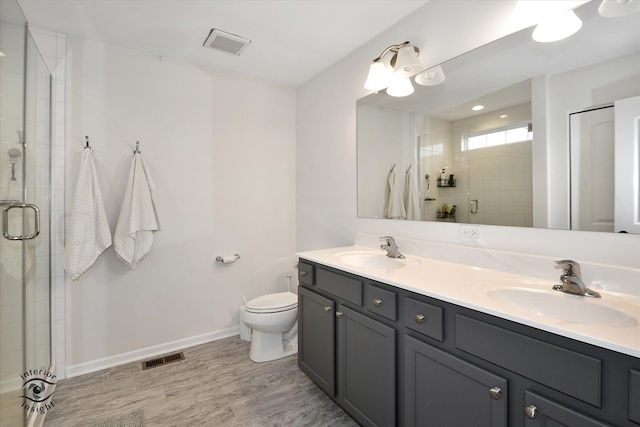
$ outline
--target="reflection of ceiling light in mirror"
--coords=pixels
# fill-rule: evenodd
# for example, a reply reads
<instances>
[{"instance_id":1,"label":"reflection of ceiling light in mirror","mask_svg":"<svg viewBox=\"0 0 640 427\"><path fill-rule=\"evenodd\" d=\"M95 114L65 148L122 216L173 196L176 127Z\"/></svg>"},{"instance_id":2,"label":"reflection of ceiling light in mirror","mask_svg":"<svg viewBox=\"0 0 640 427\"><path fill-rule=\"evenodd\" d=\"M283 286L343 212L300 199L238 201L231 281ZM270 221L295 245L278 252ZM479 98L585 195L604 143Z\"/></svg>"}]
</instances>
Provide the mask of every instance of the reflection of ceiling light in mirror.
<instances>
[{"instance_id":1,"label":"reflection of ceiling light in mirror","mask_svg":"<svg viewBox=\"0 0 640 427\"><path fill-rule=\"evenodd\" d=\"M394 78L390 85L387 89L387 94L394 97L402 97L407 96L413 93L414 89L409 78Z\"/></svg>"},{"instance_id":2,"label":"reflection of ceiling light in mirror","mask_svg":"<svg viewBox=\"0 0 640 427\"><path fill-rule=\"evenodd\" d=\"M507 114L503 114L499 116L499 118L504 119L509 117L509 115Z\"/></svg>"},{"instance_id":3,"label":"reflection of ceiling light in mirror","mask_svg":"<svg viewBox=\"0 0 640 427\"><path fill-rule=\"evenodd\" d=\"M484 109L485 107L482 105L477 105L470 108L474 111L480 111Z\"/></svg>"},{"instance_id":4,"label":"reflection of ceiling light in mirror","mask_svg":"<svg viewBox=\"0 0 640 427\"><path fill-rule=\"evenodd\" d=\"M415 76L415 82L423 86L433 86L443 83L446 77L440 65L436 66L421 72Z\"/></svg>"},{"instance_id":5,"label":"reflection of ceiling light in mirror","mask_svg":"<svg viewBox=\"0 0 640 427\"><path fill-rule=\"evenodd\" d=\"M611 18L625 16L640 11L640 0L603 0L598 9L599 14L602 16Z\"/></svg>"},{"instance_id":6,"label":"reflection of ceiling light in mirror","mask_svg":"<svg viewBox=\"0 0 640 427\"><path fill-rule=\"evenodd\" d=\"M535 41L542 42L551 42L560 40L568 37L577 32L582 27L582 22L571 9L559 14L552 15L546 18L538 24L533 32L532 37Z\"/></svg>"},{"instance_id":7,"label":"reflection of ceiling light in mirror","mask_svg":"<svg viewBox=\"0 0 640 427\"><path fill-rule=\"evenodd\" d=\"M5 55L1 50L0 53L0 57L4 57Z\"/></svg>"}]
</instances>

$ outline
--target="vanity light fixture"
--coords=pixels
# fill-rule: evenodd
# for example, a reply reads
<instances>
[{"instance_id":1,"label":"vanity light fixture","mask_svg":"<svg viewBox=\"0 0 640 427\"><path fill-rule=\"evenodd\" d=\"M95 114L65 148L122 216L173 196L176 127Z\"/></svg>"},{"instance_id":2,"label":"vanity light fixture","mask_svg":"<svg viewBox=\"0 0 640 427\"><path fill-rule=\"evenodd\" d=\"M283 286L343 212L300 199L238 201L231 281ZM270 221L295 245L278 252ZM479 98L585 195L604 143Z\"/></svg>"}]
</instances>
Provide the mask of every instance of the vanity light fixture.
<instances>
[{"instance_id":1,"label":"vanity light fixture","mask_svg":"<svg viewBox=\"0 0 640 427\"><path fill-rule=\"evenodd\" d=\"M418 47L412 46L408 41L401 44L390 46L383 51L380 56L374 59L371 65L367 79L364 86L365 89L377 92L388 87L387 93L392 96L406 96L414 92L409 78L424 67L418 59L419 51Z\"/></svg>"},{"instance_id":2,"label":"vanity light fixture","mask_svg":"<svg viewBox=\"0 0 640 427\"><path fill-rule=\"evenodd\" d=\"M440 65L436 66L428 69L417 74L415 78L415 82L420 85L425 86L433 86L438 85L445 81L446 77Z\"/></svg>"},{"instance_id":3,"label":"vanity light fixture","mask_svg":"<svg viewBox=\"0 0 640 427\"><path fill-rule=\"evenodd\" d=\"M625 16L640 11L640 0L603 0L599 7L598 11L600 15L609 18Z\"/></svg>"},{"instance_id":4,"label":"vanity light fixture","mask_svg":"<svg viewBox=\"0 0 640 427\"><path fill-rule=\"evenodd\" d=\"M557 14L552 15L543 20L537 25L532 34L532 38L538 42L551 42L560 40L569 37L578 31L582 27L582 22L572 10L568 10Z\"/></svg>"}]
</instances>

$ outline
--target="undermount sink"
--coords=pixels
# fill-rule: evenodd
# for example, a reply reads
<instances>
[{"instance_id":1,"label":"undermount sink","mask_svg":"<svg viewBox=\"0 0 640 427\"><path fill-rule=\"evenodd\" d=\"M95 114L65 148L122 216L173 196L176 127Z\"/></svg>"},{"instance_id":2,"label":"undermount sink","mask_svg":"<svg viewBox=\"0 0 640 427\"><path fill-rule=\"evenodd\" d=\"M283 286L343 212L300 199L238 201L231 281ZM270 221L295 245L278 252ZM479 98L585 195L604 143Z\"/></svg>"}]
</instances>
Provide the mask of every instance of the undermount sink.
<instances>
[{"instance_id":1,"label":"undermount sink","mask_svg":"<svg viewBox=\"0 0 640 427\"><path fill-rule=\"evenodd\" d=\"M337 261L355 267L374 269L390 270L395 269L402 268L411 263L419 263L419 261L413 258L408 257L403 259L401 258L394 258L388 257L384 251L377 252L367 251L351 251L347 252L339 253L334 256Z\"/></svg>"},{"instance_id":2,"label":"undermount sink","mask_svg":"<svg viewBox=\"0 0 640 427\"><path fill-rule=\"evenodd\" d=\"M491 290L486 294L492 299L501 303L510 305L542 317L550 318L571 323L613 327L634 327L638 325L638 320L623 311L607 305L606 298L598 299L568 294L550 289L548 290L516 287L514 288L504 288ZM638 312L637 307L632 307L631 312Z\"/></svg>"}]
</instances>

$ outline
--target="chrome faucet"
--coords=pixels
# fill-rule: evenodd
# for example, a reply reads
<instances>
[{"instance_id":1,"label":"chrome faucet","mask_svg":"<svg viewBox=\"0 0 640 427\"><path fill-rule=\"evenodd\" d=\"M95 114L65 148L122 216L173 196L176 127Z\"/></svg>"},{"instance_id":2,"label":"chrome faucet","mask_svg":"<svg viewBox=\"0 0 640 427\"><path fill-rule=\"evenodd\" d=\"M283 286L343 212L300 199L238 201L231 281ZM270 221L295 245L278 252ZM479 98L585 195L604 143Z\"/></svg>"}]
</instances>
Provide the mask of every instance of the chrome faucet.
<instances>
[{"instance_id":1,"label":"chrome faucet","mask_svg":"<svg viewBox=\"0 0 640 427\"><path fill-rule=\"evenodd\" d=\"M386 242L381 246L381 250L382 249L387 251L387 256L393 258L398 258L403 259L406 257L402 254L401 254L397 246L394 238L390 236L384 236L379 239Z\"/></svg>"},{"instance_id":2,"label":"chrome faucet","mask_svg":"<svg viewBox=\"0 0 640 427\"><path fill-rule=\"evenodd\" d=\"M554 262L563 267L563 273L560 277L561 284L553 286L553 289L572 294L591 297L600 298L601 296L599 293L591 290L583 283L581 276L581 272L579 264L575 261L571 260L558 260Z\"/></svg>"}]
</instances>

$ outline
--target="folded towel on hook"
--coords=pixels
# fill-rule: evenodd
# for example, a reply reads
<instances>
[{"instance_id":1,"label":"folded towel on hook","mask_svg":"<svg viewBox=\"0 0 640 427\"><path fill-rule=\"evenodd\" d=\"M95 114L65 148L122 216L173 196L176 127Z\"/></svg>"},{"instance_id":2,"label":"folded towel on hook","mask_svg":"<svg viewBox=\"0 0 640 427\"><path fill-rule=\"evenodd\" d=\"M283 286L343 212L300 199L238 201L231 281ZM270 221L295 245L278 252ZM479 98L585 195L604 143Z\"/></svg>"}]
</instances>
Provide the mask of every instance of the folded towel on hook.
<instances>
[{"instance_id":1,"label":"folded towel on hook","mask_svg":"<svg viewBox=\"0 0 640 427\"><path fill-rule=\"evenodd\" d=\"M140 152L135 151L123 201L114 236L114 249L121 260L131 269L135 269L142 260L150 253L153 243L153 234L160 229L154 196L155 188L149 169Z\"/></svg>"},{"instance_id":2,"label":"folded towel on hook","mask_svg":"<svg viewBox=\"0 0 640 427\"><path fill-rule=\"evenodd\" d=\"M65 240L64 261L65 272L75 281L93 265L101 253L111 246L112 242L111 234L104 207L91 148L85 148L81 160L79 176L73 199L70 219Z\"/></svg>"},{"instance_id":3,"label":"folded towel on hook","mask_svg":"<svg viewBox=\"0 0 640 427\"><path fill-rule=\"evenodd\" d=\"M405 178L405 191L404 198L406 214L406 220L421 220L421 213L418 189L410 166L407 170Z\"/></svg>"},{"instance_id":4,"label":"folded towel on hook","mask_svg":"<svg viewBox=\"0 0 640 427\"><path fill-rule=\"evenodd\" d=\"M385 204L384 217L391 219L406 219L406 212L403 200L403 195L400 186L396 181L396 174L393 167L388 176L385 194Z\"/></svg>"}]
</instances>

